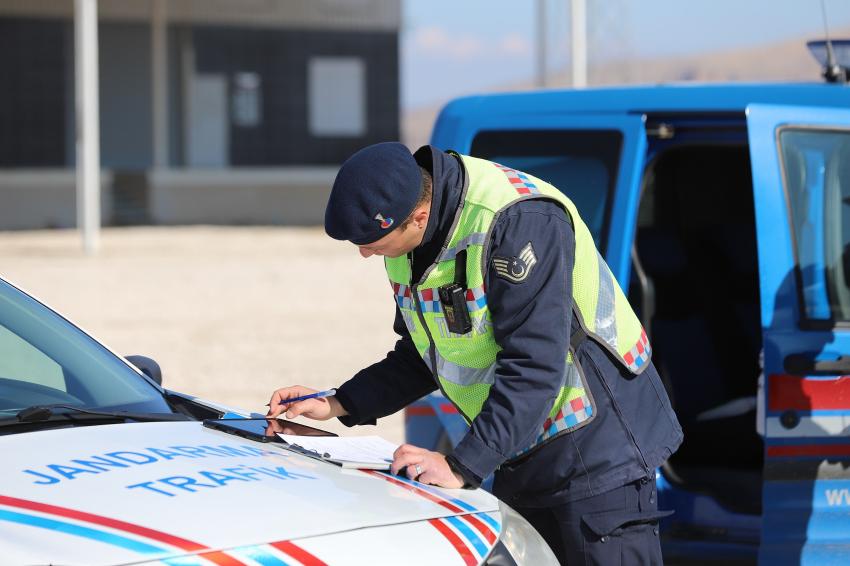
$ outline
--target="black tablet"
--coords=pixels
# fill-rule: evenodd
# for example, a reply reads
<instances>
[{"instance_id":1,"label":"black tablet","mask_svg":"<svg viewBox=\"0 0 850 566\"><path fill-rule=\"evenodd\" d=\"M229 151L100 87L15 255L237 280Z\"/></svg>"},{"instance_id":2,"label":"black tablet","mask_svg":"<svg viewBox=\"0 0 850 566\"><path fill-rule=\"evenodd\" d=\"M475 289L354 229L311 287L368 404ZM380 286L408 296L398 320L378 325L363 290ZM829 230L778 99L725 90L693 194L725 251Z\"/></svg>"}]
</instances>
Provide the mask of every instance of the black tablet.
<instances>
[{"instance_id":1,"label":"black tablet","mask_svg":"<svg viewBox=\"0 0 850 566\"><path fill-rule=\"evenodd\" d=\"M254 418L250 419L208 419L203 421L204 426L260 442L284 442L276 435L279 433L306 436L339 436L333 433L291 421L280 420L276 419Z\"/></svg>"}]
</instances>

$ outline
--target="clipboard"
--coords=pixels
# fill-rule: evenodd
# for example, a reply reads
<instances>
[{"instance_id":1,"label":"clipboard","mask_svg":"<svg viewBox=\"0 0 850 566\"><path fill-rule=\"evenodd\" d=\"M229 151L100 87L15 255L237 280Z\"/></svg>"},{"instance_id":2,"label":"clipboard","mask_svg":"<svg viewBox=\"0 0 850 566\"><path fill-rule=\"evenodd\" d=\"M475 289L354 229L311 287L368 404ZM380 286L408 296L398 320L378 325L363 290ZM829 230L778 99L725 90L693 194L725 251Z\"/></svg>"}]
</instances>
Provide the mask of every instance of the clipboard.
<instances>
[{"instance_id":1,"label":"clipboard","mask_svg":"<svg viewBox=\"0 0 850 566\"><path fill-rule=\"evenodd\" d=\"M398 446L378 436L340 437L307 437L283 434L277 434L283 441L281 446L296 453L345 468L383 470L389 470L392 462L392 454Z\"/></svg>"}]
</instances>

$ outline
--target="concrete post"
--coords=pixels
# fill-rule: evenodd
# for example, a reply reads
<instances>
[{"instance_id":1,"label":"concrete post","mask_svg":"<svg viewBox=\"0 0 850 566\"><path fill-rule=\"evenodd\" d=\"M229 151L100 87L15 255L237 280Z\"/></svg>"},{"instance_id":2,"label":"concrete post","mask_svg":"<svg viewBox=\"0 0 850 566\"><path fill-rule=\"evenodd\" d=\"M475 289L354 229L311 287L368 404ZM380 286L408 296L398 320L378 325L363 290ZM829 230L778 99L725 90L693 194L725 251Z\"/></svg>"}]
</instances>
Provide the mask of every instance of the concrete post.
<instances>
[{"instance_id":1,"label":"concrete post","mask_svg":"<svg viewBox=\"0 0 850 566\"><path fill-rule=\"evenodd\" d=\"M547 35L546 4L547 0L537 0L537 56L536 60L537 66L537 86L544 89L547 85Z\"/></svg>"},{"instance_id":2,"label":"concrete post","mask_svg":"<svg viewBox=\"0 0 850 566\"><path fill-rule=\"evenodd\" d=\"M77 224L82 232L84 253L91 254L99 249L100 213L100 155L99 132L98 33L97 0L75 0L75 97L76 119L76 166Z\"/></svg>"},{"instance_id":3,"label":"concrete post","mask_svg":"<svg viewBox=\"0 0 850 566\"><path fill-rule=\"evenodd\" d=\"M168 90L167 47L167 25L166 0L151 0L151 68L152 90L151 94L153 129L152 135L153 151L153 163L155 170L168 166L169 153L167 96Z\"/></svg>"},{"instance_id":4,"label":"concrete post","mask_svg":"<svg viewBox=\"0 0 850 566\"><path fill-rule=\"evenodd\" d=\"M587 49L586 30L587 26L586 15L586 0L571 0L572 55L572 86L575 88L582 88L587 86Z\"/></svg>"}]
</instances>

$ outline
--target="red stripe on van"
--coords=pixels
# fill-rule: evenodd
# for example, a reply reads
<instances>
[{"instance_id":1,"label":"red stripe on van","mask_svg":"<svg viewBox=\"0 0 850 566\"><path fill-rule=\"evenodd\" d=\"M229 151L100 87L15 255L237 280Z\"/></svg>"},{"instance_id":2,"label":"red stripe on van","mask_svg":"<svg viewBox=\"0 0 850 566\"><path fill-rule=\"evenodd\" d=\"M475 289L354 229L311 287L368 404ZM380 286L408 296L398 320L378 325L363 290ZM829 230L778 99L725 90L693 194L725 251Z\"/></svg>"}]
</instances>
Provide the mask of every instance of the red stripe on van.
<instances>
[{"instance_id":1,"label":"red stripe on van","mask_svg":"<svg viewBox=\"0 0 850 566\"><path fill-rule=\"evenodd\" d=\"M418 404L416 405L411 405L405 408L405 415L407 418L417 416L435 416L436 412L431 405ZM451 402L445 402L439 404L439 409L441 413L450 414L457 414L458 410Z\"/></svg>"},{"instance_id":2,"label":"red stripe on van","mask_svg":"<svg viewBox=\"0 0 850 566\"><path fill-rule=\"evenodd\" d=\"M850 456L850 445L838 444L826 444L822 445L787 445L767 446L767 457L798 457L802 456L817 457L842 456Z\"/></svg>"},{"instance_id":3,"label":"red stripe on van","mask_svg":"<svg viewBox=\"0 0 850 566\"><path fill-rule=\"evenodd\" d=\"M810 378L780 374L769 376L768 401L768 410L773 411L796 410L838 410L845 409L850 410L850 376L841 376L834 378Z\"/></svg>"}]
</instances>

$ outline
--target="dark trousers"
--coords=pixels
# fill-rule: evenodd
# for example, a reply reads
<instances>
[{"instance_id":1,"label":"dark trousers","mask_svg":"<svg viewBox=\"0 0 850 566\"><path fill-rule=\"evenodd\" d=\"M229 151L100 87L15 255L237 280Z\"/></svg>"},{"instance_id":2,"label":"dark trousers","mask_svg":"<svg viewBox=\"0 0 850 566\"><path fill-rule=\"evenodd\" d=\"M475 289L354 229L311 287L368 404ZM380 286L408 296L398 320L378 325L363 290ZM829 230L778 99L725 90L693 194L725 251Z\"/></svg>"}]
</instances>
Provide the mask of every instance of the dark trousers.
<instances>
[{"instance_id":1,"label":"dark trousers","mask_svg":"<svg viewBox=\"0 0 850 566\"><path fill-rule=\"evenodd\" d=\"M609 491L583 499L547 508L516 508L538 531L550 546L562 565L577 566L599 565L604 566L662 565L658 519L673 512L657 511L657 493L654 476Z\"/></svg>"}]
</instances>

